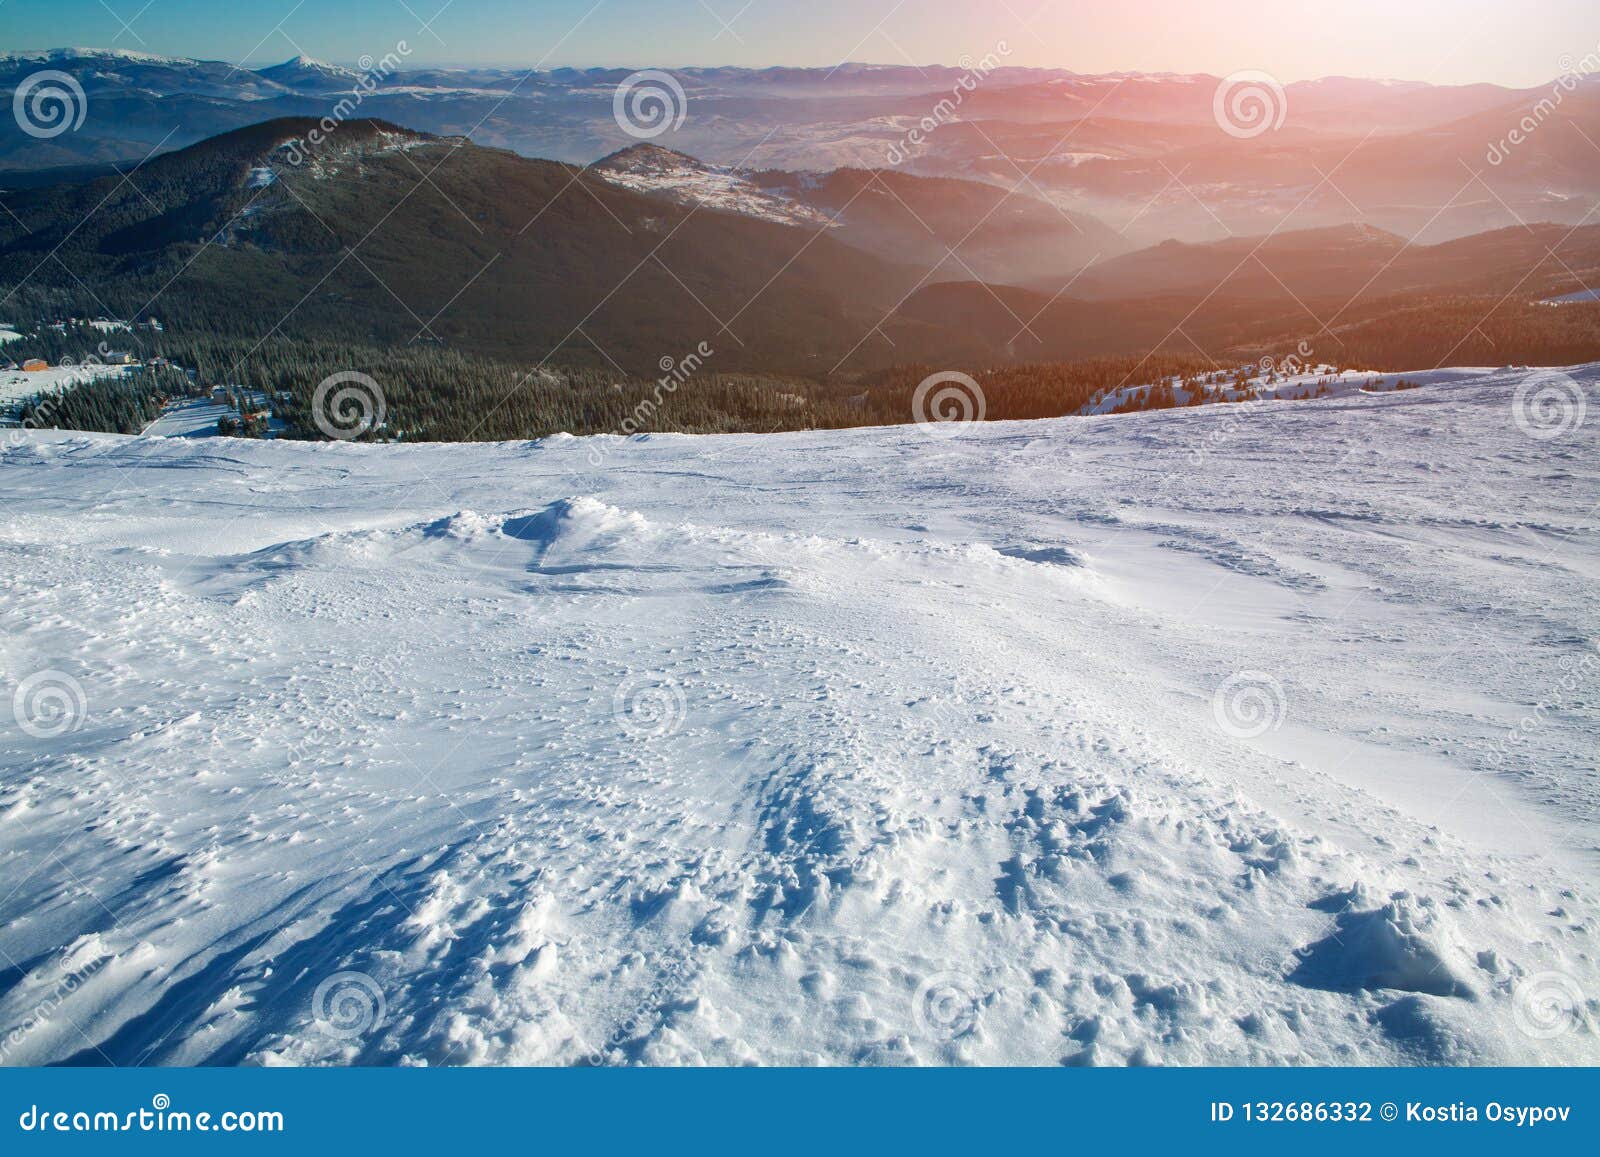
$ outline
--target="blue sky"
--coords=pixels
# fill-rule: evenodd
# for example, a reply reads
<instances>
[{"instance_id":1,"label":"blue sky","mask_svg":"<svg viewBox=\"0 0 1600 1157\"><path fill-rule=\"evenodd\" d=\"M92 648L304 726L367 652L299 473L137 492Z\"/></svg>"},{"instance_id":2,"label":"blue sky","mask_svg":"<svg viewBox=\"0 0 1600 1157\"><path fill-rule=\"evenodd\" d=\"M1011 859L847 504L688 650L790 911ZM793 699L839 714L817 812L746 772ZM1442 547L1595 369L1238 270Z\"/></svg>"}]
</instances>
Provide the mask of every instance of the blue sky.
<instances>
[{"instance_id":1,"label":"blue sky","mask_svg":"<svg viewBox=\"0 0 1600 1157\"><path fill-rule=\"evenodd\" d=\"M1120 0L1115 3L1056 0L501 0L266 0L243 4L204 0L0 0L0 46L9 49L75 46L113 47L266 64L303 52L336 62L381 55L406 39L415 63L535 65L831 65L845 59L889 63L953 63L963 56L981 57L1005 39L1014 63L1091 71L1160 70L1224 73L1243 68L1263 68L1286 80L1333 74L1398 77L1448 83L1483 80L1522 85L1543 83L1600 45L1600 5L1588 0Z\"/></svg>"}]
</instances>

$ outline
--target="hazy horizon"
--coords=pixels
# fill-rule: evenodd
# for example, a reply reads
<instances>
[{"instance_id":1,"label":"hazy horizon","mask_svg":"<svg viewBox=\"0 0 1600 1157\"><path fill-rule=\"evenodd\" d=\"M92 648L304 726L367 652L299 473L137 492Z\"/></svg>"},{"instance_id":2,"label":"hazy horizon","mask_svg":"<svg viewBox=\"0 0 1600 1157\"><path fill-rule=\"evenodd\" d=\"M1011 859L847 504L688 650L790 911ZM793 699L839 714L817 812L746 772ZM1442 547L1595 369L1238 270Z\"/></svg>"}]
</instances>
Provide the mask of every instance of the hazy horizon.
<instances>
[{"instance_id":1,"label":"hazy horizon","mask_svg":"<svg viewBox=\"0 0 1600 1157\"><path fill-rule=\"evenodd\" d=\"M533 72L578 71L624 71L655 68L682 72L733 69L754 72L774 70L833 72L848 69L962 69L960 60L924 60L913 63L866 59L814 64L740 64L713 61L665 62L648 58L622 61L548 62L536 67L527 60L417 60L415 51L395 70L399 72L429 70L526 70ZM108 44L49 44L4 50L0 57L21 57L65 51L119 53L158 58L228 64L250 70L269 68L302 58L331 66L359 70L361 57L342 57L301 52L243 60L221 55L153 51ZM1288 85L1336 80L1447 87L1489 84L1515 91L1555 82L1571 70L1566 68L1527 85L1488 80L1434 81L1413 76L1332 72L1284 80ZM1047 73L1069 72L1084 77L1193 77L1217 80L1225 74L1219 72L1123 68L1089 69L1063 64L1016 64L1006 61L1003 69Z\"/></svg>"},{"instance_id":2,"label":"hazy horizon","mask_svg":"<svg viewBox=\"0 0 1600 1157\"><path fill-rule=\"evenodd\" d=\"M1376 0L1285 6L1250 0L1221 0L1201 7L1172 0L1130 0L1112 12L1087 4L1018 0L976 10L945 0L887 0L866 4L821 0L808 7L806 28L794 29L784 7L759 0L549 0L531 11L509 0L426 0L327 0L314 6L289 0L260 14L221 9L195 0L153 0L142 8L82 0L13 0L0 6L0 41L38 51L65 46L53 30L71 26L75 44L264 67L300 55L336 63L381 56L402 39L411 47L408 67L601 68L834 68L845 62L928 68L981 57L1005 40L1011 51L1007 65L1094 74L1165 73L1222 76L1243 69L1265 69L1284 83L1338 76L1451 85L1483 82L1524 89L1553 79L1600 46L1600 11L1572 0L1541 0L1514 10L1482 0L1426 0L1399 9Z\"/></svg>"}]
</instances>

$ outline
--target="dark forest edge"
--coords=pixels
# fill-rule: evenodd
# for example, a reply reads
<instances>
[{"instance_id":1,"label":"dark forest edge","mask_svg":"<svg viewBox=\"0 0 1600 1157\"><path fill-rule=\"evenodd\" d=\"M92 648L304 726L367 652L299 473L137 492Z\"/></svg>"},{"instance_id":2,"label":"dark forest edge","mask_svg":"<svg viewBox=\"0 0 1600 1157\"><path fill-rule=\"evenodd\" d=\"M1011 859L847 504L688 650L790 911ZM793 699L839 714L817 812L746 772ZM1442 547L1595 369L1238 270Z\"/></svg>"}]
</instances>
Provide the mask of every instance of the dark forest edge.
<instances>
[{"instance_id":1,"label":"dark forest edge","mask_svg":"<svg viewBox=\"0 0 1600 1157\"><path fill-rule=\"evenodd\" d=\"M383 393L384 421L361 437L379 441L508 441L558 434L755 433L900 424L914 421L913 393L929 373L955 367L971 374L983 389L986 420L1049 418L1075 414L1110 390L1174 380L1205 383L1235 379L1238 367L1295 354L1298 360L1384 374L1448 365L1568 365L1600 357L1600 306L1503 305L1484 316L1481 301L1462 299L1416 305L1352 328L1314 348L1305 340L1235 346L1212 355L1190 348L1059 362L970 367L911 365L834 378L716 371L714 357L690 355L652 380L592 366L527 365L431 344L395 346L277 335L261 340L226 335L139 331L118 338L134 348L140 366L134 371L87 381L24 401L14 415L26 427L136 434L176 400L208 396L264 398L282 438L322 439L329 436L313 419L315 391L330 376L354 370L372 379ZM43 325L8 347L8 357L38 357L54 365L94 363L104 335L85 325L59 331ZM1174 404L1170 390L1154 389L1119 408L1158 409ZM263 433L267 424L244 413L220 432L247 435Z\"/></svg>"}]
</instances>

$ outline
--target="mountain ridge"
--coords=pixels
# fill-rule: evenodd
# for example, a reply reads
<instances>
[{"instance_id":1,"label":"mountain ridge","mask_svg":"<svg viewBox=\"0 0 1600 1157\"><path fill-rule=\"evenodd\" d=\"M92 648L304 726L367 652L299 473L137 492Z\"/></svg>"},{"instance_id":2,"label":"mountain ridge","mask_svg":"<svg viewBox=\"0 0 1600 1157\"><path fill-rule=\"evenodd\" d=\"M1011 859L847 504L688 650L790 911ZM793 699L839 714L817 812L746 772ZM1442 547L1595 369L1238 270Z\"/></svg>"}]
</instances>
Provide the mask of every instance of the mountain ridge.
<instances>
[{"instance_id":1,"label":"mountain ridge","mask_svg":"<svg viewBox=\"0 0 1600 1157\"><path fill-rule=\"evenodd\" d=\"M1554 90L1330 77L1281 85L1282 126L1258 139L1238 140L1219 123L1214 98L1222 81L1202 74L1091 74L1062 69L994 68L968 93L968 73L948 66L848 65L838 69L703 67L666 70L680 89L686 117L654 142L724 167L804 173L863 167L982 182L1020 190L1081 219L1101 220L1134 249L1172 235L1192 242L1265 231L1284 219L1288 229L1366 219L1387 230L1433 242L1535 218L1579 223L1600 177L1590 140L1600 138L1600 84L1577 85L1556 116L1574 125L1547 127L1484 175L1496 195L1452 200L1461 188L1463 162L1482 170L1487 145L1502 138ZM635 142L615 113L611 96L632 70L405 67L362 75L339 63L286 61L253 68L144 53L51 50L0 58L0 100L42 65L66 72L83 88L87 115L76 130L42 139L0 120L0 184L37 184L19 171L93 172L273 117L330 115L343 93L358 93L359 113L442 135L471 135L476 143L574 164L592 164ZM1335 173L1330 187L1306 187L1304 173Z\"/></svg>"},{"instance_id":2,"label":"mountain ridge","mask_svg":"<svg viewBox=\"0 0 1600 1157\"><path fill-rule=\"evenodd\" d=\"M600 172L365 118L345 122L314 144L323 122L308 117L267 120L155 158L133 173L7 193L8 218L0 219L0 280L13 283L8 311L36 323L66 315L158 316L176 330L258 340L263 333L383 346L438 343L512 362L542 364L552 358L644 376L703 341L716 351L717 372L856 373L914 360L946 365L1061 360L1170 351L1175 340L1224 357L1322 330L1325 317L1338 323L1335 346L1350 326L1390 325L1405 310L1432 335L1442 356L1463 331L1483 334L1489 361L1547 348L1574 362L1594 348L1592 308L1580 305L1478 323L1521 291L1511 311L1600 283L1600 225L1576 231L1559 224L1502 230L1428 246L1359 223L1203 244L1174 242L1092 263L1082 273L1040 240L1047 227L1066 237L1074 227L1056 207L980 183L888 171L844 170L828 174L754 173L747 182L833 216L825 223L774 220L675 201L656 190L619 187ZM1035 250L1057 273L1052 281L1017 286L987 275L983 263L1006 256L1005 246ZM647 148L623 157L710 171L679 151ZM1411 351L1403 335L1388 331L1377 352Z\"/></svg>"},{"instance_id":3,"label":"mountain ridge","mask_svg":"<svg viewBox=\"0 0 1600 1157\"><path fill-rule=\"evenodd\" d=\"M915 282L915 273L823 236L774 223L693 211L607 184L580 169L366 119L346 121L317 145L308 138L315 120L290 118L250 126L154 159L131 182L111 176L84 184L18 191L9 198L14 217L0 223L0 275L23 286L12 304L40 308L92 280L97 297L134 316L147 296L160 295L162 317L203 330L344 335L383 342L442 341L482 352L541 359L559 352L650 372L662 357L713 336L723 367L792 364L843 354Z\"/></svg>"}]
</instances>

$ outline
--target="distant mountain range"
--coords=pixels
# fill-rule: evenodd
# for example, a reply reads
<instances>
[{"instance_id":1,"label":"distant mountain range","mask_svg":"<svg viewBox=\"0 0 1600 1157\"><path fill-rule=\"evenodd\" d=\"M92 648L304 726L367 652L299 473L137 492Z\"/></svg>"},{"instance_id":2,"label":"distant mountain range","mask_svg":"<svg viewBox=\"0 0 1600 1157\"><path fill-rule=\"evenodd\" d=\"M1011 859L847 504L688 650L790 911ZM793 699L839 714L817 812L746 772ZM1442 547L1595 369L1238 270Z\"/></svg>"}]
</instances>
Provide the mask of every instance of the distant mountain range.
<instances>
[{"instance_id":1,"label":"distant mountain range","mask_svg":"<svg viewBox=\"0 0 1600 1157\"><path fill-rule=\"evenodd\" d=\"M915 176L890 169L845 169L827 173L741 170L708 165L690 156L650 144L638 144L604 158L588 170L615 185L668 198L680 203L764 218L786 224L828 228L832 236L893 262L918 266L930 281L971 280L1014 282L1049 278L1131 249L1128 240L1088 214L1074 213L1024 191L1012 192L984 182Z\"/></svg>"},{"instance_id":2,"label":"distant mountain range","mask_svg":"<svg viewBox=\"0 0 1600 1157\"><path fill-rule=\"evenodd\" d=\"M1050 292L1065 290L1078 298L1114 300L1211 292L1228 298L1301 299L1427 293L1507 294L1533 286L1600 285L1600 224L1575 228L1545 223L1513 227L1431 245L1410 244L1400 236L1358 224L1194 244L1172 241L1101 262L1072 277L1048 279L1038 286Z\"/></svg>"},{"instance_id":3,"label":"distant mountain range","mask_svg":"<svg viewBox=\"0 0 1600 1157\"><path fill-rule=\"evenodd\" d=\"M1189 242L1355 222L1431 243L1528 221L1583 222L1600 190L1600 84L1594 79L1525 90L1336 78L1290 84L1281 89L1282 126L1253 139L1238 139L1219 127L1213 105L1220 79L1201 75L1082 75L1063 70L999 68L977 78L959 68L852 65L831 69L672 69L684 94L683 123L652 141L725 170L825 174L848 168L893 169L909 175L962 178L1023 192L1064 212L1092 238L1090 253L1140 247L1171 238ZM399 69L379 75L300 58L260 69L126 52L68 49L0 56L0 100L41 68L67 72L83 89L88 112L78 130L40 139L0 120L0 184L13 187L81 174L94 166L137 162L153 150L172 150L238 127L286 116L324 117L342 97L353 101L345 112L540 157L586 165L635 142L614 119L613 96L628 70ZM1539 127L1492 164L1489 155L1530 115ZM919 145L907 146L910 131L930 125Z\"/></svg>"},{"instance_id":4,"label":"distant mountain range","mask_svg":"<svg viewBox=\"0 0 1600 1157\"><path fill-rule=\"evenodd\" d=\"M582 363L644 374L703 341L717 351L718 369L830 375L913 361L974 364L1132 354L1177 344L1222 352L1313 334L1329 359L1358 327L1455 299L1467 320L1434 327L1451 341L1505 301L1518 308L1600 284L1600 226L1527 225L1426 246L1363 224L1202 243L1167 242L1133 252L1104 222L980 182L869 169L804 175L711 165L658 146L633 146L584 169L368 119L349 120L312 145L313 119L285 118L232 131L151 160L135 172L7 191L0 226L0 280L10 321L67 315L160 316L173 332L240 336L301 335L384 345L436 343L527 363ZM1582 304L1536 315L1561 330L1555 349L1582 350L1594 343L1594 307Z\"/></svg>"}]
</instances>

